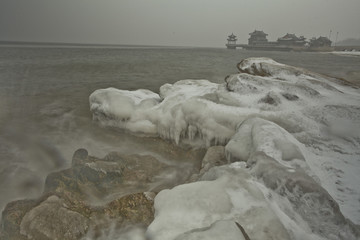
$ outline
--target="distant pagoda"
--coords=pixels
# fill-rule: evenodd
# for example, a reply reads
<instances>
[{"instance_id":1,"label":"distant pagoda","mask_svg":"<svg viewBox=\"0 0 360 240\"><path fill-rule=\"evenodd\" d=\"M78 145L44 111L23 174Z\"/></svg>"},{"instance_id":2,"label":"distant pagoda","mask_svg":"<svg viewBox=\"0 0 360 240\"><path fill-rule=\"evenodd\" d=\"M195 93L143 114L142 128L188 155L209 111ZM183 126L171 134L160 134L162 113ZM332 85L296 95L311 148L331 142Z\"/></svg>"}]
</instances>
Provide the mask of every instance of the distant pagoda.
<instances>
[{"instance_id":1,"label":"distant pagoda","mask_svg":"<svg viewBox=\"0 0 360 240\"><path fill-rule=\"evenodd\" d=\"M228 42L226 46L228 47L226 48L232 49L236 49L236 44L237 38L232 32L232 34L228 36L227 40Z\"/></svg>"},{"instance_id":2,"label":"distant pagoda","mask_svg":"<svg viewBox=\"0 0 360 240\"><path fill-rule=\"evenodd\" d=\"M248 40L248 44L251 45L260 45L267 44L268 42L267 38L268 34L267 34L262 31L255 30L254 32L250 33L249 32L250 38Z\"/></svg>"},{"instance_id":3,"label":"distant pagoda","mask_svg":"<svg viewBox=\"0 0 360 240\"><path fill-rule=\"evenodd\" d=\"M228 44L236 44L237 38L233 33L230 35L229 35L227 40L228 42Z\"/></svg>"}]
</instances>

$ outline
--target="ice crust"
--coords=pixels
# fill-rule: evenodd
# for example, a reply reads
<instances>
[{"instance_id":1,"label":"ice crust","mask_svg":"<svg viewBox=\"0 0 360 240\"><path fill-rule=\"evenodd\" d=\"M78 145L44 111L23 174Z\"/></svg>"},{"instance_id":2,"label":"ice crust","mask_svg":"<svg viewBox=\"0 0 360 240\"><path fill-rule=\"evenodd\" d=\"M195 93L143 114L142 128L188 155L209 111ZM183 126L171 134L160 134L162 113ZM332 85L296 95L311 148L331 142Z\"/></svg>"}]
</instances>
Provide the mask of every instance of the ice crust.
<instances>
[{"instance_id":1,"label":"ice crust","mask_svg":"<svg viewBox=\"0 0 360 240\"><path fill-rule=\"evenodd\" d=\"M162 190L155 199L156 217L146 233L154 239L215 239L218 233L224 239L243 239L241 233L235 222L240 223L253 239L359 239L360 209L360 136L360 94L358 89L336 83L329 78L298 68L281 64L267 58L248 58L238 64L240 73L229 75L223 84L217 84L204 80L184 80L161 86L159 95L147 90L127 91L110 88L95 91L89 98L94 120L105 126L117 127L133 133L164 138L179 144L208 147L214 145L224 145L228 165L218 166L202 171L198 182L181 185L169 190ZM243 161L247 167L240 166L237 161Z\"/></svg>"},{"instance_id":2,"label":"ice crust","mask_svg":"<svg viewBox=\"0 0 360 240\"><path fill-rule=\"evenodd\" d=\"M154 222L149 226L148 231L150 238L157 239L196 239L195 236L201 234L204 239L211 239L215 228L222 228L217 234L223 234L220 238L227 239L227 236L237 236L240 240L243 236L240 230L236 227L235 222L239 222L247 231L248 235L253 239L288 239L288 233L266 202L262 193L251 180L251 175L241 169L223 168L219 167L223 172L218 177L216 173L207 174L198 182L178 186L170 190L164 190L159 193L156 198L155 205L156 213ZM229 221L226 227L218 222Z\"/></svg>"}]
</instances>

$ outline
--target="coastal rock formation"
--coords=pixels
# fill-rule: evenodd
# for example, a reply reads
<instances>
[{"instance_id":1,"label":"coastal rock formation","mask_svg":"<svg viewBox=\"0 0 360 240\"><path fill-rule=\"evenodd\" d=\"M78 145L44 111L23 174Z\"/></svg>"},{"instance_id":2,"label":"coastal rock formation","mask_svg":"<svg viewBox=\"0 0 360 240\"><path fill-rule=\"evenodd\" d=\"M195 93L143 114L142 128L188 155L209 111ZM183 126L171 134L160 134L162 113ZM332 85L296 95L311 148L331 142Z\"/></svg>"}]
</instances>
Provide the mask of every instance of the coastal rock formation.
<instances>
[{"instance_id":1,"label":"coastal rock formation","mask_svg":"<svg viewBox=\"0 0 360 240\"><path fill-rule=\"evenodd\" d=\"M155 239L196 239L195 236L200 235L206 239L211 238L214 231L218 230L225 236L239 236L240 240L243 233L236 227L235 222L240 223L248 234L251 239L290 239L286 230L273 211L266 202L263 195L251 178L251 176L245 169L225 165L211 169L197 182L181 185L169 190L163 190L155 197L155 218L148 228L147 234ZM225 220L229 222L229 227L219 223Z\"/></svg>"},{"instance_id":2,"label":"coastal rock formation","mask_svg":"<svg viewBox=\"0 0 360 240\"><path fill-rule=\"evenodd\" d=\"M111 153L101 159L89 156L84 148L75 152L71 168L49 175L46 180L44 195L36 200L23 200L9 203L3 213L2 229L7 239L51 238L74 239L81 237L109 239L113 238L171 240L178 239L245 239L257 240L268 239L291 240L356 240L360 238L359 184L360 110L358 106L360 95L357 89L338 84L330 79L302 69L281 64L267 58L252 58L242 61L238 66L241 73L228 76L223 84L217 84L204 80L184 80L161 86L159 95L146 90L131 91L111 89L96 90L89 98L93 118L103 126L117 127L138 135L155 136L168 140L183 147L185 159L192 155L191 147L208 149L201 164L193 163L197 172L186 170L179 165L180 171L173 171L175 167L150 155ZM157 181L165 176L173 176L172 184ZM171 146L163 150L174 156ZM57 216L55 221L46 221L51 216ZM139 224L146 227L136 228Z\"/></svg>"},{"instance_id":3,"label":"coastal rock formation","mask_svg":"<svg viewBox=\"0 0 360 240\"><path fill-rule=\"evenodd\" d=\"M256 118L249 119L239 127L238 133L243 137L243 141L230 141L224 150L232 152L226 155L238 160L246 161L223 165L225 156L223 147L211 147L203 160L203 173L196 182L180 185L170 190L163 190L155 197L155 218L148 228L147 234L156 239L195 239L199 237L206 239L213 239L216 230L232 238L247 239L234 224L239 222L250 239L314 239L350 239L355 240L360 237L360 227L344 217L337 203L325 189L309 175L309 169L306 164L304 156L295 139L283 129L265 120ZM218 160L209 165L213 158L209 158L210 152ZM242 131L244 127L253 131ZM256 136L251 135L256 132Z\"/></svg>"},{"instance_id":4,"label":"coastal rock formation","mask_svg":"<svg viewBox=\"0 0 360 240\"><path fill-rule=\"evenodd\" d=\"M105 198L105 196L116 193L120 196L121 192L114 189L124 188L123 189L132 187L135 184L138 190L146 190L155 177L169 167L159 161L155 158L149 155L125 155L114 152L109 154L102 159L88 156L86 150L80 149L75 152L72 163L72 167L62 171L49 174L45 183L45 193L50 192L55 192L76 195L80 198Z\"/></svg>"},{"instance_id":5,"label":"coastal rock formation","mask_svg":"<svg viewBox=\"0 0 360 240\"><path fill-rule=\"evenodd\" d=\"M155 193L147 192L133 193L129 190L135 185L137 191L148 188L155 176L166 169L166 165L151 156L129 155L122 155L118 153L112 153L101 159L88 156L86 149L79 149L74 154L71 168L51 174L47 177L43 196L35 200L20 200L9 203L2 214L2 239L35 239L39 240L62 239L81 239L90 229L95 237L102 228L114 224L119 228L135 224L146 226L152 222L154 213L153 204Z\"/></svg>"},{"instance_id":6,"label":"coastal rock formation","mask_svg":"<svg viewBox=\"0 0 360 240\"><path fill-rule=\"evenodd\" d=\"M301 150L302 146L293 136L284 129L270 121L259 118L249 118L240 125L235 134L225 147L225 150L227 158L230 162L243 161L247 161L251 157L253 152L262 151L268 155L276 159L280 162L286 164L296 166L301 165L305 170L306 166L305 159Z\"/></svg>"},{"instance_id":7,"label":"coastal rock formation","mask_svg":"<svg viewBox=\"0 0 360 240\"><path fill-rule=\"evenodd\" d=\"M308 71L304 69L300 68L279 63L269 58L248 58L241 61L237 64L238 70L242 73L246 73L252 75L264 77L276 77L281 80L285 81L289 81L296 80L296 78L288 78L292 76L297 76L297 77L301 76L309 78L309 77L314 79L321 78L321 75Z\"/></svg>"},{"instance_id":8,"label":"coastal rock formation","mask_svg":"<svg viewBox=\"0 0 360 240\"><path fill-rule=\"evenodd\" d=\"M280 206L284 212L288 211L287 207L291 207L308 225L312 232L329 239L358 239L360 236L360 228L344 217L340 210L339 206L326 190L310 177L301 168L293 169L287 167L262 152L256 152L248 160L252 166L251 173L263 182L269 188L284 198L278 202L279 206L286 199L291 203L290 206L286 204Z\"/></svg>"},{"instance_id":9,"label":"coastal rock formation","mask_svg":"<svg viewBox=\"0 0 360 240\"><path fill-rule=\"evenodd\" d=\"M61 239L59 238L68 239L77 239L83 235L84 235L89 225L89 220L78 212L69 210L65 202L55 195L52 195L35 207L25 214L20 224L20 233L30 239Z\"/></svg>"},{"instance_id":10,"label":"coastal rock formation","mask_svg":"<svg viewBox=\"0 0 360 240\"><path fill-rule=\"evenodd\" d=\"M315 109L321 109L329 103L337 103L340 107L347 102L354 104L355 99L344 95L343 91L350 91L322 76L302 69L281 64L266 58L250 58L244 60L238 65L240 74L234 74L227 77L224 84L217 84L204 80L182 80L172 84L166 84L160 87L160 94L139 94L139 90L134 92L114 89L102 89L94 91L89 97L90 109L93 114L93 119L102 125L117 127L134 133L152 136L156 135L173 141L177 144L186 143L208 147L214 145L225 145L235 133L238 124L250 117L256 116L273 121L290 132L302 132L310 137L324 135L319 128L319 124L309 112ZM335 97L341 101L334 101Z\"/></svg>"},{"instance_id":11,"label":"coastal rock formation","mask_svg":"<svg viewBox=\"0 0 360 240\"><path fill-rule=\"evenodd\" d=\"M87 231L91 230L96 237L102 229L114 223L118 229L131 225L138 224L146 226L152 222L154 214L153 205L153 198L155 194L147 193L143 193L131 194L120 198L100 207L91 206L84 202L64 195L54 194L47 194L38 200L21 200L9 203L6 207L2 214L2 239L15 239L23 240L32 239L43 240L62 239L67 240L80 239Z\"/></svg>"},{"instance_id":12,"label":"coastal rock formation","mask_svg":"<svg viewBox=\"0 0 360 240\"><path fill-rule=\"evenodd\" d=\"M209 239L215 228L234 237L239 235L240 228L224 227L223 220L240 224L251 239L359 239L360 210L359 199L360 194L358 170L360 166L357 160L360 155L360 111L358 107L360 95L357 89L330 78L303 69L282 64L267 58L248 58L237 64L240 73L229 75L223 84L217 84L204 80L184 80L162 86L158 95L145 95L138 99L139 94L121 90L103 89L95 91L89 98L93 118L103 126L114 126L134 133L160 137L172 141L176 144L209 148L209 155L212 150L214 159L205 158L199 174L193 176L190 182L161 192L155 197L155 218L148 228L146 233L157 239L192 239L199 235ZM132 109L121 108L123 102ZM222 146L215 150L209 147L218 145ZM143 103L152 102L144 109Z\"/></svg>"}]
</instances>

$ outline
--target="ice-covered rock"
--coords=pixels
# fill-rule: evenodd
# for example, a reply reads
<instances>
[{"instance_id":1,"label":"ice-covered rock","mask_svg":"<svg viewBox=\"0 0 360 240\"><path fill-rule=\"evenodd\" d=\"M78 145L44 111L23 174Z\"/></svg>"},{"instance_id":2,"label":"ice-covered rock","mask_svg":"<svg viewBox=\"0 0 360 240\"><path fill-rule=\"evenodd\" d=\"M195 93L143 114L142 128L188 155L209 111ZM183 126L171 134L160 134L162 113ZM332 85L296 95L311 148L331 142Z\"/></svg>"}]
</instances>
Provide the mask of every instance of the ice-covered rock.
<instances>
[{"instance_id":1,"label":"ice-covered rock","mask_svg":"<svg viewBox=\"0 0 360 240\"><path fill-rule=\"evenodd\" d=\"M91 95L89 99L91 103L90 107L93 114L93 119L105 124L105 125L117 127L125 129L129 129L133 132L145 133L150 135L152 134L156 134L156 127L152 122L147 119L146 111L160 102L160 96L148 90L138 90L134 91L120 90L113 88L109 88L107 89L101 89L97 90ZM121 101L121 106L118 105Z\"/></svg>"},{"instance_id":2,"label":"ice-covered rock","mask_svg":"<svg viewBox=\"0 0 360 240\"><path fill-rule=\"evenodd\" d=\"M240 230L235 224L240 223L250 239L298 239L321 240L330 239L335 240L358 239L360 232L359 226L355 225L344 217L334 199L315 181L300 168L295 170L285 166L262 152L256 152L249 160L250 171L237 163L212 168L202 176L199 182L191 183L178 186L170 190L163 190L155 197L155 219L148 228L147 235L152 239L212 239L216 236L230 239L234 238L245 239Z\"/></svg>"},{"instance_id":3,"label":"ice-covered rock","mask_svg":"<svg viewBox=\"0 0 360 240\"><path fill-rule=\"evenodd\" d=\"M315 80L319 78L322 78L320 74L318 74L308 71L305 69L291 66L283 64L277 62L272 59L263 57L264 58L249 58L245 59L238 63L237 67L241 73L247 73L253 75L267 77L275 77L280 80L287 81L297 81L302 78L310 80Z\"/></svg>"},{"instance_id":4,"label":"ice-covered rock","mask_svg":"<svg viewBox=\"0 0 360 240\"><path fill-rule=\"evenodd\" d=\"M288 132L274 123L260 118L251 118L241 123L237 131L228 143L225 148L227 158L230 162L241 161L246 161L251 157L252 153L260 151L264 152L269 156L283 163L291 160L298 163L296 160L304 161L305 159L301 151L301 144Z\"/></svg>"},{"instance_id":5,"label":"ice-covered rock","mask_svg":"<svg viewBox=\"0 0 360 240\"><path fill-rule=\"evenodd\" d=\"M333 94L341 95L342 93L334 87L332 83L323 78L315 79L317 75L300 69L277 63L268 59L248 59L239 64L241 71L246 73L235 74L226 78L226 84L217 84L204 80L182 80L172 84L166 84L161 87L159 95L145 90L130 91L111 89L96 90L90 97L90 109L93 114L93 118L105 126L115 126L132 132L148 135L157 135L163 138L172 140L177 143L184 142L192 144L199 143L207 146L214 145L225 145L235 132L236 126L248 117L257 116L276 122L290 132L306 131L313 134L318 134L318 124L312 122L312 118L304 114L294 114L294 112L303 113L314 105L319 106ZM266 64L268 71L260 76L251 75L263 69ZM296 115L296 119L291 119L288 115ZM284 79L279 77L279 73L283 73ZM281 118L289 118L285 121ZM301 123L307 126L297 125Z\"/></svg>"},{"instance_id":6,"label":"ice-covered rock","mask_svg":"<svg viewBox=\"0 0 360 240\"><path fill-rule=\"evenodd\" d=\"M137 133L149 135L157 134L163 138L173 140L177 143L188 140L193 143L199 141L207 146L221 144L225 144L233 134L236 125L239 121L235 108L230 106L226 110L221 102L228 100L220 98L222 90L218 90L222 86L210 82L206 80L182 80L172 85L166 84L160 88L160 94L162 101L156 105L147 105L146 109L141 106L132 103L134 97L128 96L131 92L122 93L111 89L98 90L91 94L90 99L90 105L94 119L107 126L115 126Z\"/></svg>"},{"instance_id":7,"label":"ice-covered rock","mask_svg":"<svg viewBox=\"0 0 360 240\"><path fill-rule=\"evenodd\" d=\"M266 187L273 190L278 194L286 199L279 200L275 203L289 218L296 219L296 215L302 218L302 221L308 225L312 232L326 239L358 239L360 236L360 229L350 221L343 216L337 203L324 188L323 188L300 168L297 169L289 168L281 164L263 152L256 152L248 161L252 166L251 173L263 182ZM286 205L287 200L290 204ZM275 199L269 199L271 202ZM288 229L290 233L292 229Z\"/></svg>"},{"instance_id":8,"label":"ice-covered rock","mask_svg":"<svg viewBox=\"0 0 360 240\"><path fill-rule=\"evenodd\" d=\"M195 146L205 146L220 145L225 146L225 154L229 162L235 162L220 167L215 158L204 161L203 171L197 176L202 181L179 186L171 190L162 191L155 199L156 217L147 232L156 239L192 239L204 236L209 239L214 229L222 229L229 232L229 236L237 236L234 226L224 226L225 221L240 223L252 239L268 239L276 228L281 236L276 235L275 239L320 239L356 239L359 227L346 220L347 217L359 225L360 221L360 186L359 163L360 149L360 94L358 89L339 84L331 79L303 69L285 65L266 58L250 58L238 63L240 73L228 76L223 84L217 84L204 80L184 80L171 84L163 85L157 98L155 93L146 95L153 100L145 107L135 104L133 98L139 94L127 91L118 98L114 90L101 92L96 91L90 97L90 106L95 120L106 126L116 126L128 131L148 135L156 135L173 141L177 144L185 143ZM260 151L265 155L264 159L273 159L263 162L258 159ZM254 208L259 215L247 213L248 208ZM275 223L275 227L266 225L264 219ZM218 161L222 162L219 148L214 154L218 154ZM274 199L279 200L285 207L281 207ZM260 223L253 227L253 222ZM232 198L233 191L237 197ZM308 218L313 215L314 221ZM306 214L314 210L314 214Z\"/></svg>"},{"instance_id":9,"label":"ice-covered rock","mask_svg":"<svg viewBox=\"0 0 360 240\"><path fill-rule=\"evenodd\" d=\"M240 72L249 73L247 74L262 76L277 76L281 74L284 75L291 75L298 76L307 72L306 70L299 68L290 66L283 64L277 62L272 59L263 57L264 58L248 58L241 61L237 66Z\"/></svg>"},{"instance_id":10,"label":"ice-covered rock","mask_svg":"<svg viewBox=\"0 0 360 240\"><path fill-rule=\"evenodd\" d=\"M181 185L169 190L163 190L155 197L155 219L148 228L147 234L154 239L194 239L201 236L205 239L211 239L213 231L218 230L217 235L227 239L227 236L232 237L236 236L240 239L245 239L240 229L236 227L235 222L241 224L251 239L290 239L285 229L272 210L268 206L262 193L253 182L250 175L244 170L240 168L232 168L228 166L214 168L202 177L202 181ZM227 221L230 225L225 227L222 221Z\"/></svg>"}]
</instances>

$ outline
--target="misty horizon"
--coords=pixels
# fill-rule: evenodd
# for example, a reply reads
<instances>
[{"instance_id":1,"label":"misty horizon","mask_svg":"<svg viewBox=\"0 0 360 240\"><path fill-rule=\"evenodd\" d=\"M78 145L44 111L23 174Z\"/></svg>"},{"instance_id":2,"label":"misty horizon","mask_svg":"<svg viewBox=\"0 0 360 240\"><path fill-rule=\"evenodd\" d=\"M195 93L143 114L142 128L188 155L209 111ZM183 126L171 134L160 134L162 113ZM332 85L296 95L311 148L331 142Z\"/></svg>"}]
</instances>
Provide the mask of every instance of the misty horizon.
<instances>
[{"instance_id":1,"label":"misty horizon","mask_svg":"<svg viewBox=\"0 0 360 240\"><path fill-rule=\"evenodd\" d=\"M120 2L113 0L107 0L99 2L94 0L86 0L51 2L44 0L3 0L0 4L0 41L60 43L126 45L138 45L218 47L223 47L229 34L234 33L238 38L238 43L247 43L249 33L255 30L261 30L267 33L269 41L274 41L288 33L293 33L299 36L304 36L308 39L321 36L328 37L334 42L351 38L360 39L360 32L356 23L360 22L360 16L357 12L360 8L360 1L354 0L341 1L337 0L325 0L293 2L286 0L262 1L252 1L248 0L240 1L231 0L219 1L199 0L195 2L187 0L183 1L175 1L157 0L151 1L139 0L135 1L125 0Z\"/></svg>"}]
</instances>

